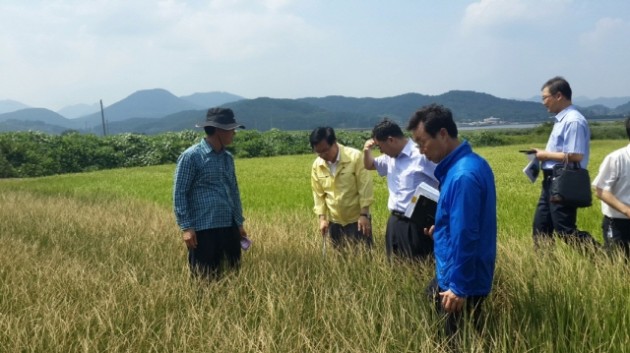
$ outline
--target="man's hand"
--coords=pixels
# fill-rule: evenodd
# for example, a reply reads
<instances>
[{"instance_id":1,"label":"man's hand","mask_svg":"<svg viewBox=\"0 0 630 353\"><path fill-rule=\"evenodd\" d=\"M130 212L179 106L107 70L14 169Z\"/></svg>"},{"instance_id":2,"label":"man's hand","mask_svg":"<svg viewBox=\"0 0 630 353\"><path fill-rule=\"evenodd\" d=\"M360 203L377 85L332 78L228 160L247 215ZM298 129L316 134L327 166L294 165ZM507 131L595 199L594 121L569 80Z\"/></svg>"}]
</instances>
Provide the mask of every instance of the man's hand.
<instances>
[{"instance_id":1,"label":"man's hand","mask_svg":"<svg viewBox=\"0 0 630 353\"><path fill-rule=\"evenodd\" d=\"M197 246L197 239L195 230L191 228L184 230L183 233L182 237L188 249L195 249Z\"/></svg>"},{"instance_id":2,"label":"man's hand","mask_svg":"<svg viewBox=\"0 0 630 353\"><path fill-rule=\"evenodd\" d=\"M319 220L319 225L320 231L322 236L324 236L328 233L329 223L324 217L320 217Z\"/></svg>"},{"instance_id":3,"label":"man's hand","mask_svg":"<svg viewBox=\"0 0 630 353\"><path fill-rule=\"evenodd\" d=\"M433 225L429 228L424 228L423 230L425 235L426 235L432 239L433 239L433 235L435 226Z\"/></svg>"},{"instance_id":4,"label":"man's hand","mask_svg":"<svg viewBox=\"0 0 630 353\"><path fill-rule=\"evenodd\" d=\"M441 303L444 310L448 313L456 313L461 312L465 304L466 300L465 298L459 297L454 293L450 290L446 290L448 291L438 293L441 298Z\"/></svg>"},{"instance_id":5,"label":"man's hand","mask_svg":"<svg viewBox=\"0 0 630 353\"><path fill-rule=\"evenodd\" d=\"M366 236L370 236L371 234L371 222L369 218L369 217L363 215L361 216L360 216L357 223L358 223L358 231L362 233L362 234Z\"/></svg>"},{"instance_id":6,"label":"man's hand","mask_svg":"<svg viewBox=\"0 0 630 353\"><path fill-rule=\"evenodd\" d=\"M542 150L537 148L530 148L535 151L535 155L536 159L540 161L544 161L548 159L546 152L546 150Z\"/></svg>"},{"instance_id":7,"label":"man's hand","mask_svg":"<svg viewBox=\"0 0 630 353\"><path fill-rule=\"evenodd\" d=\"M366 170L373 170L375 169L374 162L374 158L372 155L371 149L377 144L373 138L367 140L364 144L363 151L363 160L364 166Z\"/></svg>"},{"instance_id":8,"label":"man's hand","mask_svg":"<svg viewBox=\"0 0 630 353\"><path fill-rule=\"evenodd\" d=\"M365 141L363 149L365 151L368 151L373 148L373 145L374 147L376 143L375 143L374 139L371 138Z\"/></svg>"}]
</instances>

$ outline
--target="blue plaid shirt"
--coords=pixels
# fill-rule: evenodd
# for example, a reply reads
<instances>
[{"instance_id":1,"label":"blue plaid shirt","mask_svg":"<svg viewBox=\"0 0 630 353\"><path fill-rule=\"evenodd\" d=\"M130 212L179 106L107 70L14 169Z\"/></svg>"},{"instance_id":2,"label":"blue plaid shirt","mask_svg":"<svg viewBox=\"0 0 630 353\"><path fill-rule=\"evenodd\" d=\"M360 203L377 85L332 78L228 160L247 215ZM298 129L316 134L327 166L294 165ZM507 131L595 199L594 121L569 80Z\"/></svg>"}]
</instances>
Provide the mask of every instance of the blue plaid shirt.
<instances>
[{"instance_id":1,"label":"blue plaid shirt","mask_svg":"<svg viewBox=\"0 0 630 353\"><path fill-rule=\"evenodd\" d=\"M199 143L190 147L181 154L178 159L174 177L174 189L173 193L175 217L179 226L182 230L191 228L196 231L215 228L229 227L235 224L239 226L243 224L242 206L236 177L233 156L227 151L215 152L207 141L203 138Z\"/></svg>"}]
</instances>

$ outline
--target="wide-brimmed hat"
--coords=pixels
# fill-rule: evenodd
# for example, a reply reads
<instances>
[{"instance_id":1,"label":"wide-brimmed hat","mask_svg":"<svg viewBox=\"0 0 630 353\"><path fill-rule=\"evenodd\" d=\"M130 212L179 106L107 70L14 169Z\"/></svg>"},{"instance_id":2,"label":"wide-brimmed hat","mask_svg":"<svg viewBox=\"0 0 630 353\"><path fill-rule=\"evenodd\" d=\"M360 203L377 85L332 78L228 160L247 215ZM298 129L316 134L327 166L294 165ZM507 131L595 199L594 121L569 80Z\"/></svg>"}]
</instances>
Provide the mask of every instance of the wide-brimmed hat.
<instances>
[{"instance_id":1,"label":"wide-brimmed hat","mask_svg":"<svg viewBox=\"0 0 630 353\"><path fill-rule=\"evenodd\" d=\"M233 130L237 128L245 129L245 126L235 121L234 114L232 110L227 108L212 108L208 110L205 121L200 123L196 124L196 127L200 128L208 126L219 128L225 130Z\"/></svg>"}]
</instances>

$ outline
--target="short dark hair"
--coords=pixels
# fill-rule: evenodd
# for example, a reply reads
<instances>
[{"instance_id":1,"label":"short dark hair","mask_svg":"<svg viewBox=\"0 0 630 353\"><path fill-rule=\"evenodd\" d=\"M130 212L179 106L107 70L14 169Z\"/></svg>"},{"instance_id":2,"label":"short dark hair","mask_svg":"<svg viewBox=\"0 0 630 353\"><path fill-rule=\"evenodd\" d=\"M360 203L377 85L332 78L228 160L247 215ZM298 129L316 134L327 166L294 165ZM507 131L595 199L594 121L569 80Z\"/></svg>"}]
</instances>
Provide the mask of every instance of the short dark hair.
<instances>
[{"instance_id":1,"label":"short dark hair","mask_svg":"<svg viewBox=\"0 0 630 353\"><path fill-rule=\"evenodd\" d=\"M212 126L204 126L204 130L207 136L211 136L215 134L216 130L216 127Z\"/></svg>"},{"instance_id":2,"label":"short dark hair","mask_svg":"<svg viewBox=\"0 0 630 353\"><path fill-rule=\"evenodd\" d=\"M572 91L570 86L568 82L561 76L557 76L550 79L542 86L541 90L544 90L544 88L548 88L550 94L554 95L560 92L566 99L571 100L572 98Z\"/></svg>"},{"instance_id":3,"label":"short dark hair","mask_svg":"<svg viewBox=\"0 0 630 353\"><path fill-rule=\"evenodd\" d=\"M311 132L309 140L310 142L311 148L313 148L323 140L326 140L329 145L333 145L336 141L336 138L334 130L332 127L317 127Z\"/></svg>"},{"instance_id":4,"label":"short dark hair","mask_svg":"<svg viewBox=\"0 0 630 353\"><path fill-rule=\"evenodd\" d=\"M435 137L438 132L443 128L445 128L451 138L457 138L458 134L457 126L454 121L451 110L441 105L434 104L430 104L419 109L411 116L408 123L407 130L411 131L416 129L420 123L424 123L424 129L431 137Z\"/></svg>"},{"instance_id":5,"label":"short dark hair","mask_svg":"<svg viewBox=\"0 0 630 353\"><path fill-rule=\"evenodd\" d=\"M398 124L392 120L388 118L384 118L384 119L375 125L372 131L372 138L373 138L379 141L385 141L389 137L401 138L404 137L404 133Z\"/></svg>"},{"instance_id":6,"label":"short dark hair","mask_svg":"<svg viewBox=\"0 0 630 353\"><path fill-rule=\"evenodd\" d=\"M630 115L628 115L625 120L625 126L627 135L630 140Z\"/></svg>"}]
</instances>

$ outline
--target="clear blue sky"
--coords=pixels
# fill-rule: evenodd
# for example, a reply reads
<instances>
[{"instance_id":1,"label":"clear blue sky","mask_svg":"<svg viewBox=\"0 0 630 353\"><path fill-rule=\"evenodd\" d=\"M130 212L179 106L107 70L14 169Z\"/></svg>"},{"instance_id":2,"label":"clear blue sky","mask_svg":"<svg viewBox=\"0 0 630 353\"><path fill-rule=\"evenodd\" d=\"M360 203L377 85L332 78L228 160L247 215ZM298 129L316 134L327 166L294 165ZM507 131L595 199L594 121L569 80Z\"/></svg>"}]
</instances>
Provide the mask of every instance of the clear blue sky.
<instances>
[{"instance_id":1,"label":"clear blue sky","mask_svg":"<svg viewBox=\"0 0 630 353\"><path fill-rule=\"evenodd\" d=\"M53 109L80 103L96 103L101 98L107 106L141 89L164 88L179 96L197 92L224 91L250 98L260 97L289 98L334 95L361 97L388 97L410 92L434 95L457 89L484 92L500 97L526 99L539 95L540 86L551 76L564 75L572 85L575 96L600 97L630 96L630 1L626 0L426 0L276 0L258 1L236 0L171 0L159 1L137 0L0 0L0 100L11 99L32 106Z\"/></svg>"}]
</instances>

